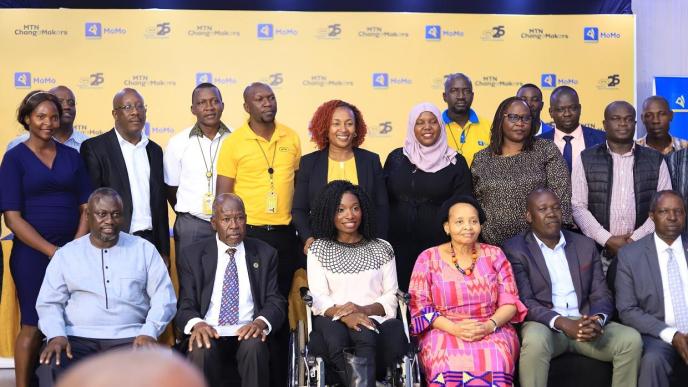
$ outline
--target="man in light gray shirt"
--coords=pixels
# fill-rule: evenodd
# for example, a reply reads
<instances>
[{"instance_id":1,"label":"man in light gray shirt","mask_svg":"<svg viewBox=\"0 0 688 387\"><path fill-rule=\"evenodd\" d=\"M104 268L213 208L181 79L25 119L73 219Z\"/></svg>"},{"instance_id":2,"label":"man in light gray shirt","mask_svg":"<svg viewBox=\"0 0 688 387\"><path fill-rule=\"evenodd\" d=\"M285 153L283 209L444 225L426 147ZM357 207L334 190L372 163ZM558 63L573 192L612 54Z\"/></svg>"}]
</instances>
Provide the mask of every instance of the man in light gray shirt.
<instances>
[{"instance_id":1,"label":"man in light gray shirt","mask_svg":"<svg viewBox=\"0 0 688 387\"><path fill-rule=\"evenodd\" d=\"M170 278L163 260L153 245L142 238L120 232L122 220L122 199L112 188L99 188L89 198L87 211L90 233L67 244L58 250L49 263L36 305L39 318L39 327L47 339L47 344L40 356L40 363L48 366L51 371L49 377L56 376L73 363L90 355L117 347L130 346L137 347L153 345L176 313L176 298Z\"/></svg>"}]
</instances>

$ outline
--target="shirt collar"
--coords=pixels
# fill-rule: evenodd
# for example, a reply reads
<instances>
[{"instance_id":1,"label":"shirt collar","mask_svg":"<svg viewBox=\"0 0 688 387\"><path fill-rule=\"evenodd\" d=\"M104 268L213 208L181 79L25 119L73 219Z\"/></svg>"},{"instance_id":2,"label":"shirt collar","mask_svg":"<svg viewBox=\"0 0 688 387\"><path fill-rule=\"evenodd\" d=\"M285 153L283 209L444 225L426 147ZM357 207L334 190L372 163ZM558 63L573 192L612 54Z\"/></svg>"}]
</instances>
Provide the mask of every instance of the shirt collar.
<instances>
[{"instance_id":1,"label":"shirt collar","mask_svg":"<svg viewBox=\"0 0 688 387\"><path fill-rule=\"evenodd\" d=\"M477 124L479 123L479 119L477 115L473 109L469 109L469 114L468 121L472 123L473 124ZM442 113L442 118L445 124L449 124L454 121L452 121L448 114L448 109Z\"/></svg>"},{"instance_id":2,"label":"shirt collar","mask_svg":"<svg viewBox=\"0 0 688 387\"><path fill-rule=\"evenodd\" d=\"M190 132L189 135L190 138L195 136L202 137L204 136L202 131L198 123L195 123ZM222 122L220 120L220 124L218 132L219 137L221 137L225 134L230 132L229 128Z\"/></svg>"},{"instance_id":3,"label":"shirt collar","mask_svg":"<svg viewBox=\"0 0 688 387\"><path fill-rule=\"evenodd\" d=\"M636 142L634 141L633 143L630 151L624 154L620 155L621 156L626 156L633 155L636 148ZM607 149L607 150L610 154L613 153L609 146L608 141L605 141L605 145Z\"/></svg>"},{"instance_id":4,"label":"shirt collar","mask_svg":"<svg viewBox=\"0 0 688 387\"><path fill-rule=\"evenodd\" d=\"M141 139L137 144L133 144L123 138L120 134L116 128L115 127L114 131L118 139L120 146L129 144L128 145L136 147L144 147L148 145L149 140L145 133L142 131L141 135Z\"/></svg>"},{"instance_id":5,"label":"shirt collar","mask_svg":"<svg viewBox=\"0 0 688 387\"><path fill-rule=\"evenodd\" d=\"M566 241L564 236L562 232L560 230L560 236L559 241L556 246L552 249L550 250L555 251L558 249L566 246ZM538 238L534 232L532 234L541 250L545 248L549 249L549 246L548 246Z\"/></svg>"},{"instance_id":6,"label":"shirt collar","mask_svg":"<svg viewBox=\"0 0 688 387\"><path fill-rule=\"evenodd\" d=\"M563 141L564 136L571 136L575 138L573 139L578 139L583 137L583 133L582 126L580 125L569 134L566 133L560 130L556 130L556 127L554 133L555 140L559 140Z\"/></svg>"},{"instance_id":7,"label":"shirt collar","mask_svg":"<svg viewBox=\"0 0 688 387\"><path fill-rule=\"evenodd\" d=\"M226 244L222 241L219 238L218 234L216 232L215 237L216 241L218 250L219 253L223 254L228 250L226 249L232 248L236 249L235 257L236 256L240 254L240 252L244 252L244 246L243 241L237 245L235 246L230 246Z\"/></svg>"},{"instance_id":8,"label":"shirt collar","mask_svg":"<svg viewBox=\"0 0 688 387\"><path fill-rule=\"evenodd\" d=\"M682 239L680 234L671 245L669 245L665 242L658 236L655 231L654 236L655 244L657 251L661 253L665 252L670 247L675 254L683 248Z\"/></svg>"}]
</instances>

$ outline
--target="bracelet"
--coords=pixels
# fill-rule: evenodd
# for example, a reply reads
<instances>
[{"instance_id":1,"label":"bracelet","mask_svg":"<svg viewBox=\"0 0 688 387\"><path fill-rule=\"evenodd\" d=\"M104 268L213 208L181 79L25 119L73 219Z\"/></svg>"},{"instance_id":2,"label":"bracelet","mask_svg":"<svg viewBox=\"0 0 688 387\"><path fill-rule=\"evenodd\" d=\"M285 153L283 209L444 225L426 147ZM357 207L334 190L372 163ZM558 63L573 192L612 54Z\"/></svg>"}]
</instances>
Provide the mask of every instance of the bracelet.
<instances>
[{"instance_id":1,"label":"bracelet","mask_svg":"<svg viewBox=\"0 0 688 387\"><path fill-rule=\"evenodd\" d=\"M498 325L496 321L492 318L490 318L489 321L491 321L494 325L493 333L494 332L495 332L498 327Z\"/></svg>"}]
</instances>

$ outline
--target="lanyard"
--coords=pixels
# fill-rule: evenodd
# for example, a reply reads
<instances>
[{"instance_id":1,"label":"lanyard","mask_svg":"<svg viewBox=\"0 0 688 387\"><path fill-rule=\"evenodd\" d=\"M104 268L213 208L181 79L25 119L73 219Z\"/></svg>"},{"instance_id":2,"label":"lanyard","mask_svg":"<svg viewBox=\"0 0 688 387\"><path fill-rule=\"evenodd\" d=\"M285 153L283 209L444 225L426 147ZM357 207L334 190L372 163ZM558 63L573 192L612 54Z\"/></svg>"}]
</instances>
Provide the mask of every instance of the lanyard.
<instances>
[{"instance_id":1,"label":"lanyard","mask_svg":"<svg viewBox=\"0 0 688 387\"><path fill-rule=\"evenodd\" d=\"M264 157L268 167L267 171L269 175L271 189L274 193L274 167L273 169L276 154L277 144L275 142L275 146L273 151L272 162L269 161L266 153L258 140L259 139L255 139L256 143L260 149Z\"/></svg>"},{"instance_id":2,"label":"lanyard","mask_svg":"<svg viewBox=\"0 0 688 387\"><path fill-rule=\"evenodd\" d=\"M222 136L218 133L215 138L218 138L218 144L214 153L214 155L212 151L212 147L214 139L210 142L209 150L210 166L207 162L200 141L200 136L196 137L199 146L206 170L206 176L208 183L208 193L213 193L212 186L213 168L220 145L220 140Z\"/></svg>"}]
</instances>

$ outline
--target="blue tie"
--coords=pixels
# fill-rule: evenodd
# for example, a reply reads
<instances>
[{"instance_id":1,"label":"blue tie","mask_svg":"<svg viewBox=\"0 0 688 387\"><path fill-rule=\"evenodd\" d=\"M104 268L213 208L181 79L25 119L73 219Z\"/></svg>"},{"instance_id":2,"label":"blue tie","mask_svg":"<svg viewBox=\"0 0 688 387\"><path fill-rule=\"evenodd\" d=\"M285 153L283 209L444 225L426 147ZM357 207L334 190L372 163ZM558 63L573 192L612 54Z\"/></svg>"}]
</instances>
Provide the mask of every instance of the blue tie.
<instances>
[{"instance_id":1,"label":"blue tie","mask_svg":"<svg viewBox=\"0 0 688 387\"><path fill-rule=\"evenodd\" d=\"M235 325L238 323L239 315L239 283L236 263L234 258L236 249L230 248L226 251L229 256L229 261L224 274L222 293L219 317L219 325Z\"/></svg>"},{"instance_id":2,"label":"blue tie","mask_svg":"<svg viewBox=\"0 0 688 387\"><path fill-rule=\"evenodd\" d=\"M688 307L686 303L684 289L680 275L678 262L675 258L671 246L666 250L669 256L667 267L669 293L671 294L671 298L675 319L675 326L681 333L688 333Z\"/></svg>"},{"instance_id":3,"label":"blue tie","mask_svg":"<svg viewBox=\"0 0 688 387\"><path fill-rule=\"evenodd\" d=\"M572 147L571 140L575 137L568 135L563 137L565 144L563 150L563 157L568 167L569 172L571 172L572 168Z\"/></svg>"}]
</instances>

